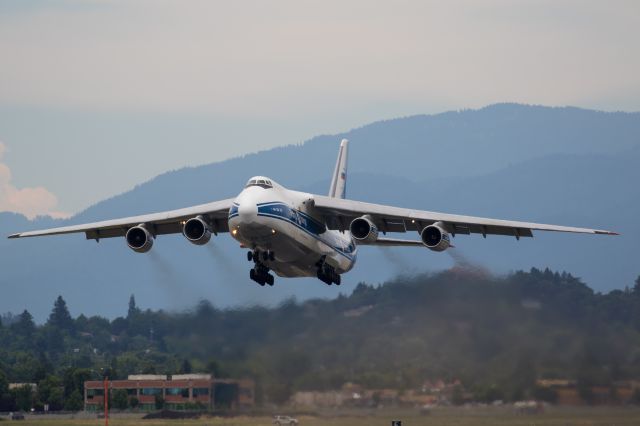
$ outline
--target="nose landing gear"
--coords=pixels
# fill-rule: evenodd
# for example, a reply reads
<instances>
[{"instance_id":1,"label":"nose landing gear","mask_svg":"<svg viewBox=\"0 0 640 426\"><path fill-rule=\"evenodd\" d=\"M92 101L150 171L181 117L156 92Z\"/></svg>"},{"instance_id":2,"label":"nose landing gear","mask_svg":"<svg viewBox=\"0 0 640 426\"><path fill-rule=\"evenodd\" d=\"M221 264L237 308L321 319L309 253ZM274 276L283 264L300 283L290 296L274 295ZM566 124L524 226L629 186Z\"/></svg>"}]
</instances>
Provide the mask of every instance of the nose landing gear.
<instances>
[{"instance_id":1,"label":"nose landing gear","mask_svg":"<svg viewBox=\"0 0 640 426\"><path fill-rule=\"evenodd\" d=\"M262 262L274 261L275 257L272 251L261 252L256 250L247 252L247 257L248 261L252 261L256 264L250 271L250 278L262 286L266 284L273 287L274 281L274 276L269 273L269 268Z\"/></svg>"}]
</instances>

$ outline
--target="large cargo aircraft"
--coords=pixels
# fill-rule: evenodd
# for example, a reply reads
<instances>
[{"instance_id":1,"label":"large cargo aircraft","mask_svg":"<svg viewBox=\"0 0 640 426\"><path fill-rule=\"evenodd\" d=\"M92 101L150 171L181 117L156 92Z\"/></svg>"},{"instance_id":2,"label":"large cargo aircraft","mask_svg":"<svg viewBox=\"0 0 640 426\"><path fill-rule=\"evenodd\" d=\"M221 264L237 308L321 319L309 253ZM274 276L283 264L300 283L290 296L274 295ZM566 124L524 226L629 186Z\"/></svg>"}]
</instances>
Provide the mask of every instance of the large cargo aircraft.
<instances>
[{"instance_id":1,"label":"large cargo aircraft","mask_svg":"<svg viewBox=\"0 0 640 426\"><path fill-rule=\"evenodd\" d=\"M282 277L304 277L315 276L327 284L341 284L341 275L351 270L355 265L358 245L401 246L423 246L433 251L442 252L452 247L451 238L461 234L504 235L517 238L533 236L532 230L611 235L618 235L610 231L483 218L409 209L349 200L345 198L347 172L348 140L342 140L328 195L325 196L289 190L268 177L256 176L251 178L237 197L182 209L105 221L12 234L9 238L18 238L84 232L87 239L99 240L103 238L124 237L128 246L136 252L145 253L151 249L158 235L182 233L189 242L198 245L208 244L213 235L228 232L247 250L247 259L254 264L250 271L250 278L261 285L273 285L274 277L270 271ZM416 232L420 239L412 240L386 237L387 233L401 233Z\"/></svg>"}]
</instances>

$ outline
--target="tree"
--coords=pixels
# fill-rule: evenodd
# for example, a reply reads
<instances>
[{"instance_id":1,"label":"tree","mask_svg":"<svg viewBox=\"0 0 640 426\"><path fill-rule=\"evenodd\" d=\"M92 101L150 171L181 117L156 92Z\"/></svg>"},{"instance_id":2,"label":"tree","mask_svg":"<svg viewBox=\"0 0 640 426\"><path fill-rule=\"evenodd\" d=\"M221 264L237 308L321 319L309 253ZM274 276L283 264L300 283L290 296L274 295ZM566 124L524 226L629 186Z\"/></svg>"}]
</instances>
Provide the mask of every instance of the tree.
<instances>
[{"instance_id":1,"label":"tree","mask_svg":"<svg viewBox=\"0 0 640 426\"><path fill-rule=\"evenodd\" d=\"M34 404L34 394L31 385L26 384L10 391L15 399L15 403L17 408L22 411L30 411Z\"/></svg>"},{"instance_id":2,"label":"tree","mask_svg":"<svg viewBox=\"0 0 640 426\"><path fill-rule=\"evenodd\" d=\"M54 303L54 306L48 320L47 324L51 325L61 330L65 330L70 332L74 330L73 329L74 322L68 310L66 303L62 297L63 296L59 296Z\"/></svg>"},{"instance_id":3,"label":"tree","mask_svg":"<svg viewBox=\"0 0 640 426\"><path fill-rule=\"evenodd\" d=\"M182 364L180 372L183 374L188 374L192 373L192 367L191 363L188 359L184 359Z\"/></svg>"},{"instance_id":4,"label":"tree","mask_svg":"<svg viewBox=\"0 0 640 426\"><path fill-rule=\"evenodd\" d=\"M62 409L63 405L63 391L62 382L57 376L49 375L38 383L38 400L44 404L48 404L51 411L56 411Z\"/></svg>"},{"instance_id":5,"label":"tree","mask_svg":"<svg viewBox=\"0 0 640 426\"><path fill-rule=\"evenodd\" d=\"M113 394L112 400L113 402L113 407L120 410L124 410L128 408L129 404L127 390L125 389L116 389Z\"/></svg>"},{"instance_id":6,"label":"tree","mask_svg":"<svg viewBox=\"0 0 640 426\"><path fill-rule=\"evenodd\" d=\"M638 276L638 277L635 281L635 283L632 292L635 296L640 296L640 276Z\"/></svg>"},{"instance_id":7,"label":"tree","mask_svg":"<svg viewBox=\"0 0 640 426\"><path fill-rule=\"evenodd\" d=\"M80 411L83 407L83 398L80 392L76 389L65 399L64 409L68 411Z\"/></svg>"},{"instance_id":8,"label":"tree","mask_svg":"<svg viewBox=\"0 0 640 426\"><path fill-rule=\"evenodd\" d=\"M207 362L207 363L205 368L207 372L213 376L215 378L222 378L223 376L220 365L216 359L212 358Z\"/></svg>"},{"instance_id":9,"label":"tree","mask_svg":"<svg viewBox=\"0 0 640 426\"><path fill-rule=\"evenodd\" d=\"M9 383L4 373L0 368L0 411L10 411L14 410L14 399L9 392L8 385Z\"/></svg>"},{"instance_id":10,"label":"tree","mask_svg":"<svg viewBox=\"0 0 640 426\"><path fill-rule=\"evenodd\" d=\"M62 387L52 388L51 390L47 404L49 404L49 410L54 411L60 411L63 407L63 403L64 399Z\"/></svg>"},{"instance_id":11,"label":"tree","mask_svg":"<svg viewBox=\"0 0 640 426\"><path fill-rule=\"evenodd\" d=\"M35 331L36 327L31 314L25 309L19 316L17 322L13 323L11 327L13 332L23 337L31 337Z\"/></svg>"},{"instance_id":12,"label":"tree","mask_svg":"<svg viewBox=\"0 0 640 426\"><path fill-rule=\"evenodd\" d=\"M68 398L74 393L72 392L77 392L82 395L84 391L84 382L90 379L91 375L91 371L86 369L69 368L64 371L63 376L64 395Z\"/></svg>"},{"instance_id":13,"label":"tree","mask_svg":"<svg viewBox=\"0 0 640 426\"><path fill-rule=\"evenodd\" d=\"M42 331L39 333L40 337L39 342L38 349L43 352L48 352L53 355L59 354L64 352L65 346L63 331L57 327L48 324L40 329Z\"/></svg>"},{"instance_id":14,"label":"tree","mask_svg":"<svg viewBox=\"0 0 640 426\"><path fill-rule=\"evenodd\" d=\"M139 308L137 308L135 298L133 294L130 297L128 307L127 319L131 319L137 316L140 312Z\"/></svg>"},{"instance_id":15,"label":"tree","mask_svg":"<svg viewBox=\"0 0 640 426\"><path fill-rule=\"evenodd\" d=\"M4 372L0 369L0 395L1 395L8 392L8 381Z\"/></svg>"}]
</instances>

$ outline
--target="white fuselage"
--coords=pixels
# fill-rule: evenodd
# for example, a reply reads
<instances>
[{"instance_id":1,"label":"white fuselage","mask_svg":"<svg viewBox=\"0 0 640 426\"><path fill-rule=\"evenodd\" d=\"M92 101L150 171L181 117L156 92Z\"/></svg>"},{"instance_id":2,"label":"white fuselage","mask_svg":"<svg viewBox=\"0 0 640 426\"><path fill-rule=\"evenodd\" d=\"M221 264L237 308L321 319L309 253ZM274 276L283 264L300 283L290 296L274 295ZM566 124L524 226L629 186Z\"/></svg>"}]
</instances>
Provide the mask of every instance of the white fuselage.
<instances>
[{"instance_id":1,"label":"white fuselage","mask_svg":"<svg viewBox=\"0 0 640 426\"><path fill-rule=\"evenodd\" d=\"M311 203L312 195L286 189L269 179L270 186L247 186L234 201L234 205L229 212L228 224L231 235L245 247L253 250L274 252L275 259L264 263L280 277L293 277L316 276L319 262L323 261L329 264L340 274L351 270L355 264L357 247L349 232L327 230L323 217L315 212Z\"/></svg>"}]
</instances>

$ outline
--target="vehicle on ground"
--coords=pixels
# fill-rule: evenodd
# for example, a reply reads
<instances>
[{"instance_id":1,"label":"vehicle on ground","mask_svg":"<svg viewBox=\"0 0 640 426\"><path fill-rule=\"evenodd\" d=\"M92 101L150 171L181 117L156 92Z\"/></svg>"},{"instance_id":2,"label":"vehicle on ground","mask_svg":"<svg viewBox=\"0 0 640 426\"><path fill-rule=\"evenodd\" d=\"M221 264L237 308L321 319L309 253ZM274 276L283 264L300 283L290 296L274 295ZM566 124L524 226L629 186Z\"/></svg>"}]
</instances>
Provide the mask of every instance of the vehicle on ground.
<instances>
[{"instance_id":1,"label":"vehicle on ground","mask_svg":"<svg viewBox=\"0 0 640 426\"><path fill-rule=\"evenodd\" d=\"M273 420L273 424L277 426L293 426L298 425L298 420L290 416L280 415L276 415Z\"/></svg>"}]
</instances>

